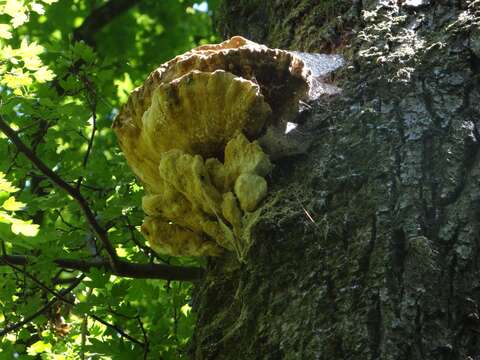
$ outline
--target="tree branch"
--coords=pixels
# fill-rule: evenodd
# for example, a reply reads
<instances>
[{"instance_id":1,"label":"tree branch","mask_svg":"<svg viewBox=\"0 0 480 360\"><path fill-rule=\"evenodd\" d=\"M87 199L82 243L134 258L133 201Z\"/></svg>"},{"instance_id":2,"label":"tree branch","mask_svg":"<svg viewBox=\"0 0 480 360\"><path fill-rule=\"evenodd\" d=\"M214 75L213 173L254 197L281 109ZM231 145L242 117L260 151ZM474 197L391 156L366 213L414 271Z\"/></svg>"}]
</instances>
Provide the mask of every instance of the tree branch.
<instances>
[{"instance_id":1,"label":"tree branch","mask_svg":"<svg viewBox=\"0 0 480 360\"><path fill-rule=\"evenodd\" d=\"M0 338L8 333L19 329L37 317L41 315L58 301L57 297L54 297L33 314L25 318L21 321L3 329L0 332ZM63 297L69 293L77 287L86 276L83 274L75 280L69 287L59 292L59 295Z\"/></svg>"},{"instance_id":2,"label":"tree branch","mask_svg":"<svg viewBox=\"0 0 480 360\"><path fill-rule=\"evenodd\" d=\"M116 331L123 337L131 341L132 342L137 344L145 348L145 344L131 336L118 326L114 324L112 324L105 320L93 314L87 314L87 315L97 321L108 327L112 328Z\"/></svg>"},{"instance_id":3,"label":"tree branch","mask_svg":"<svg viewBox=\"0 0 480 360\"><path fill-rule=\"evenodd\" d=\"M94 36L98 32L106 25L113 20L113 19L129 9L141 1L142 0L112 0L95 9L86 17L81 26L74 30L73 39L75 41L80 41L82 40L90 46L94 46L95 44Z\"/></svg>"},{"instance_id":4,"label":"tree branch","mask_svg":"<svg viewBox=\"0 0 480 360\"><path fill-rule=\"evenodd\" d=\"M101 269L117 276L132 278L157 279L185 281L193 281L202 278L204 274L204 269L197 267L174 266L161 264L148 264L130 263L119 259L117 270L113 269L108 261L104 260L98 261L91 261L71 259L60 259L53 260L56 265L62 268L78 270L84 272L89 272L92 268ZM32 262L28 257L19 255L7 255L5 254L0 256L0 260L5 261L13 265L26 266Z\"/></svg>"},{"instance_id":5,"label":"tree branch","mask_svg":"<svg viewBox=\"0 0 480 360\"><path fill-rule=\"evenodd\" d=\"M144 341L143 340L144 346L144 360L145 360L148 358L149 348L149 339L146 331L142 321L139 315L137 315L136 318L138 322L143 335Z\"/></svg>"},{"instance_id":6,"label":"tree branch","mask_svg":"<svg viewBox=\"0 0 480 360\"><path fill-rule=\"evenodd\" d=\"M187 281L196 280L202 277L204 272L203 269L195 267L185 267L156 264L146 264L130 263L119 259L114 248L108 238L107 231L99 225L85 198L81 195L80 191L64 181L58 174L53 171L40 160L32 150L23 143L12 128L11 128L0 115L0 130L5 134L21 153L25 155L40 171L59 187L67 192L80 206L90 226L102 243L108 255L108 261L90 262L81 260L63 259L58 259L54 262L59 266L66 268L87 271L93 267L102 268L118 276L137 278L156 278L170 280L180 280Z\"/></svg>"},{"instance_id":7,"label":"tree branch","mask_svg":"<svg viewBox=\"0 0 480 360\"><path fill-rule=\"evenodd\" d=\"M34 276L25 270L16 266L15 264L10 263L7 259L2 256L0 259L2 262L16 271L21 273L26 277L33 281L34 283L47 292L48 292L65 302L70 302L60 294L52 290L48 287L45 285Z\"/></svg>"},{"instance_id":8,"label":"tree branch","mask_svg":"<svg viewBox=\"0 0 480 360\"><path fill-rule=\"evenodd\" d=\"M92 150L95 136L97 129L97 92L95 87L85 74L79 76L84 84L86 96L86 100L90 108L91 113L92 125L92 131L90 135L90 139L88 140L88 144L86 152L84 156L83 163L83 168L86 168L88 161L90 155ZM81 178L77 183L77 189L79 189L81 182Z\"/></svg>"},{"instance_id":9,"label":"tree branch","mask_svg":"<svg viewBox=\"0 0 480 360\"><path fill-rule=\"evenodd\" d=\"M14 265L6 263L14 269L26 275L31 279L38 285L43 289L54 296L51 301L48 302L49 306L52 306L54 304L50 304L52 300L59 300L71 305L74 306L76 305L74 301L65 298L65 294L59 293L51 289L26 271L18 268ZM123 337L145 348L145 344L131 336L118 326L110 323L94 314L87 311L86 315L105 325L114 329ZM22 322L12 326L2 331L12 331L12 328L22 323ZM35 314L39 314L38 310ZM40 310L45 308L43 306Z\"/></svg>"},{"instance_id":10,"label":"tree branch","mask_svg":"<svg viewBox=\"0 0 480 360\"><path fill-rule=\"evenodd\" d=\"M0 117L0 129L10 140L16 147L18 151L22 153L46 176L54 183L74 198L81 208L90 226L102 243L108 255L111 267L115 269L119 260L115 250L108 238L106 230L101 227L97 221L86 200L81 194L79 190L73 187L66 182L57 174L53 171L40 160L33 151L24 144L13 129L8 125L2 117Z\"/></svg>"},{"instance_id":11,"label":"tree branch","mask_svg":"<svg viewBox=\"0 0 480 360\"><path fill-rule=\"evenodd\" d=\"M96 121L96 113L93 109L92 112L92 130L85 155L84 156L83 163L83 167L86 168L91 151L92 151L93 145L94 140L97 128Z\"/></svg>"}]
</instances>

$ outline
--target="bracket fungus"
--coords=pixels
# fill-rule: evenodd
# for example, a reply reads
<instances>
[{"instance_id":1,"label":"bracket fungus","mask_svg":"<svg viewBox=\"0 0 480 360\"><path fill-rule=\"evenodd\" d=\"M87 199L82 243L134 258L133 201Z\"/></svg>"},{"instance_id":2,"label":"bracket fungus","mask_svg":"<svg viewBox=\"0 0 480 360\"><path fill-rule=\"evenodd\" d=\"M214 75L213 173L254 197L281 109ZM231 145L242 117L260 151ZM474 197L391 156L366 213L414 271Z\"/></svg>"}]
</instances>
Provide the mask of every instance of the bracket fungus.
<instances>
[{"instance_id":1,"label":"bracket fungus","mask_svg":"<svg viewBox=\"0 0 480 360\"><path fill-rule=\"evenodd\" d=\"M250 245L244 229L246 218L256 211L267 193L266 175L273 169L269 157L255 140L265 133L268 127L282 127L298 113L298 103L308 97L308 72L300 59L290 52L266 47L236 36L220 44L201 46L171 60L152 72L141 87L135 89L113 123L113 127L128 163L144 186L146 193L142 202L146 217L141 229L153 248L159 252L176 256L219 256L224 250L235 251L239 259L243 259Z\"/></svg>"}]
</instances>

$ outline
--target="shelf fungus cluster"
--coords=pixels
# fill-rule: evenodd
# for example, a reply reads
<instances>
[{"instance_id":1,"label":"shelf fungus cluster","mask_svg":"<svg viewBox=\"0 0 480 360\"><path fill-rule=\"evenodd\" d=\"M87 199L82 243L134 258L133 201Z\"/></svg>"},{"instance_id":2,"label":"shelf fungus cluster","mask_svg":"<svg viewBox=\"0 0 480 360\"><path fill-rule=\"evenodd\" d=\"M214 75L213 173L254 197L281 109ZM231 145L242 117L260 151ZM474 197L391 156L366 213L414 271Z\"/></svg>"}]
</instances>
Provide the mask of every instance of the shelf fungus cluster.
<instances>
[{"instance_id":1,"label":"shelf fungus cluster","mask_svg":"<svg viewBox=\"0 0 480 360\"><path fill-rule=\"evenodd\" d=\"M307 71L300 60L289 52L277 49L270 49L237 36L220 44L201 46L171 60L152 72L143 85L133 92L115 120L113 127L128 163L144 186L146 192L142 204L146 216L141 230L156 251L176 256L219 256L226 250L235 251L239 259L243 259L249 247L249 236L245 235L247 219L253 215L268 192L266 177L273 168L269 158L256 141L270 126L281 126L298 113L298 102L305 98L308 92Z\"/></svg>"}]
</instances>

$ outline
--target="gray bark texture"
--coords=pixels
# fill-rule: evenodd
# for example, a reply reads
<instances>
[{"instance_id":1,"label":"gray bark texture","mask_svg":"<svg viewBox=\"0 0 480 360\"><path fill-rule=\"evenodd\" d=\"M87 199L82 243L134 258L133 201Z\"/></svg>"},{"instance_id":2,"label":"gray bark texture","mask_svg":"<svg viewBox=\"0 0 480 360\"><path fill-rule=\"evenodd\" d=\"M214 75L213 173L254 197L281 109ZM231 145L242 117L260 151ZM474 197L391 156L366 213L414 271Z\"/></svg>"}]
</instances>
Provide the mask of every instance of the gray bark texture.
<instances>
[{"instance_id":1,"label":"gray bark texture","mask_svg":"<svg viewBox=\"0 0 480 360\"><path fill-rule=\"evenodd\" d=\"M346 58L346 65L329 79L343 90L341 94L316 101L297 132L313 142L306 154L280 158L269 181L269 195L262 209L262 216L253 229L254 241L245 264L235 267L227 260L209 262L207 278L196 287L195 304L198 320L190 355L197 359L480 359L480 39L480 1L414 0L399 1L267 0L224 0L218 15L218 24L225 37L238 34L269 46L301 51L340 53Z\"/></svg>"}]
</instances>

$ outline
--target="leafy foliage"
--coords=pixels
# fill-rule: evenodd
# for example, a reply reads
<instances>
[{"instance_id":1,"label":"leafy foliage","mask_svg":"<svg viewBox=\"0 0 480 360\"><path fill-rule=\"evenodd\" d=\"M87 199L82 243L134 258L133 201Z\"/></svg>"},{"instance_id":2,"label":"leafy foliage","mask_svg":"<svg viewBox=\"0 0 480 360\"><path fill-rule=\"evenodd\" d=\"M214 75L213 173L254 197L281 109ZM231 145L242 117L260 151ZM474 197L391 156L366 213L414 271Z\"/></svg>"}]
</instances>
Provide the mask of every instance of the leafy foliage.
<instances>
[{"instance_id":1,"label":"leafy foliage","mask_svg":"<svg viewBox=\"0 0 480 360\"><path fill-rule=\"evenodd\" d=\"M138 230L143 215L140 205L143 192L123 158L110 127L112 121L131 90L140 84L151 70L176 55L202 43L214 42L210 13L216 1L209 1L210 11L200 11L206 7L190 0L144 1L103 0L2 0L0 6L0 120L16 131L18 137L36 156L85 199L98 224L104 229L121 260L143 264L200 265L197 259L172 259L160 256L150 249ZM117 276L103 268L91 268L82 276L82 269L65 271L59 264L57 259L95 261L107 258L105 249L77 201L53 183L51 178L37 168L8 137L0 133L0 240L0 359L52 359L103 358L126 359L146 358L181 359L195 320L189 309L191 283L144 278L139 279ZM21 263L12 261L17 254L28 260ZM120 10L113 3L129 4Z\"/></svg>"}]
</instances>

